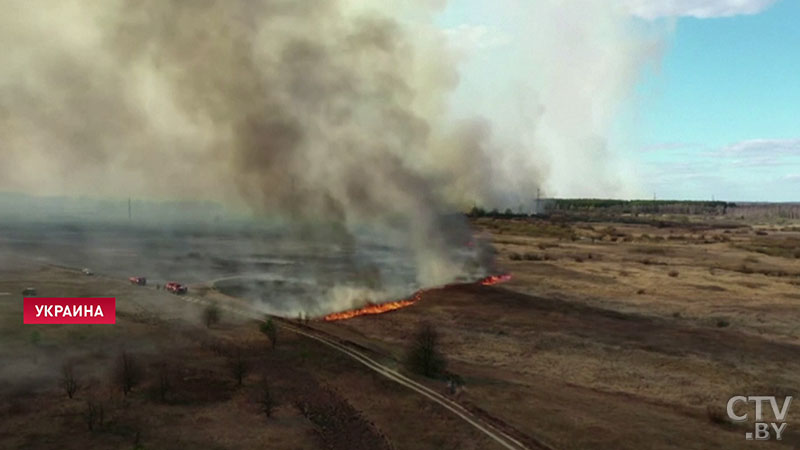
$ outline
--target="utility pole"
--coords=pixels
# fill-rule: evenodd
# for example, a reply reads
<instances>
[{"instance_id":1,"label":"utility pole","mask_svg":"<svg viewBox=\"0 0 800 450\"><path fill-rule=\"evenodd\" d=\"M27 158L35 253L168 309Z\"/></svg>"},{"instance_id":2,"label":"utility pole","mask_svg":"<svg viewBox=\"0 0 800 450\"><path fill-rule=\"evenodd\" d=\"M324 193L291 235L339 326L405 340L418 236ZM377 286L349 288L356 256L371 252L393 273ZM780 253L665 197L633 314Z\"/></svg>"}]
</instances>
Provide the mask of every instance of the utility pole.
<instances>
[{"instance_id":1,"label":"utility pole","mask_svg":"<svg viewBox=\"0 0 800 450\"><path fill-rule=\"evenodd\" d=\"M129 221L132 221L132 210L131 199L129 196L128 203L128 215Z\"/></svg>"},{"instance_id":2,"label":"utility pole","mask_svg":"<svg viewBox=\"0 0 800 450\"><path fill-rule=\"evenodd\" d=\"M540 188L537 187L537 193L535 209L534 214L539 214L540 212Z\"/></svg>"}]
</instances>

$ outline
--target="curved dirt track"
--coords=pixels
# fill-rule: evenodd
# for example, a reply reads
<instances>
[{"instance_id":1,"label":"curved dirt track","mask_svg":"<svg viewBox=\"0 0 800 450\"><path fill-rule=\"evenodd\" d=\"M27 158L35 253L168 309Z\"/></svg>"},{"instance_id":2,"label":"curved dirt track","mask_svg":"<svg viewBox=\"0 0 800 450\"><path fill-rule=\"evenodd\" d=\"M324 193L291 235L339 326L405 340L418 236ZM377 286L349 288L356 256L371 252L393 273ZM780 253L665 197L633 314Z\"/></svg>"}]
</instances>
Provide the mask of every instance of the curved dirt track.
<instances>
[{"instance_id":1,"label":"curved dirt track","mask_svg":"<svg viewBox=\"0 0 800 450\"><path fill-rule=\"evenodd\" d=\"M502 448L510 450L553 450L550 446L536 439L533 447L526 445L493 426L458 403L378 362L359 351L313 328L291 324L280 318L276 318L278 326L284 329L317 341L346 355L384 377L418 393L435 402L459 417L482 433L496 442ZM225 305L219 305L224 309L235 314L260 321L264 321L263 316L254 312ZM192 303L209 304L207 300L189 296L183 296L179 298Z\"/></svg>"}]
</instances>

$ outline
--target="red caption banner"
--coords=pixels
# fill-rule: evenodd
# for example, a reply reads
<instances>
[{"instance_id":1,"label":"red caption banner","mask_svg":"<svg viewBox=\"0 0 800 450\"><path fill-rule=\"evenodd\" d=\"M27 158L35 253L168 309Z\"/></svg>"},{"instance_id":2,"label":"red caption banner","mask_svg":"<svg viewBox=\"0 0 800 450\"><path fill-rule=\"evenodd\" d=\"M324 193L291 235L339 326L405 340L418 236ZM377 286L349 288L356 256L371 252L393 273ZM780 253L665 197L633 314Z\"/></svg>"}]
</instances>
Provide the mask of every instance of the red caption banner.
<instances>
[{"instance_id":1,"label":"red caption banner","mask_svg":"<svg viewBox=\"0 0 800 450\"><path fill-rule=\"evenodd\" d=\"M115 304L115 298L43 298L35 297L33 298L24 298L23 312L24 324L115 324L116 317Z\"/></svg>"}]
</instances>

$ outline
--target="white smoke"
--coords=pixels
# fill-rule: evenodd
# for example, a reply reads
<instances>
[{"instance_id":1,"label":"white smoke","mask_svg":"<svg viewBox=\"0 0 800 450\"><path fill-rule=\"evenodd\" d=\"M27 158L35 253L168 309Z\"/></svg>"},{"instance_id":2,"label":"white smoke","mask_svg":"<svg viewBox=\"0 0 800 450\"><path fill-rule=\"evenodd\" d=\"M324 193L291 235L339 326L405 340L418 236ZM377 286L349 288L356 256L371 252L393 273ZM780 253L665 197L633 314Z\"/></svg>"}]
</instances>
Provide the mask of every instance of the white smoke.
<instances>
[{"instance_id":1,"label":"white smoke","mask_svg":"<svg viewBox=\"0 0 800 450\"><path fill-rule=\"evenodd\" d=\"M618 119L633 98L634 89L643 66L659 59L663 34L656 24L646 33L632 22L630 10L621 3L598 0L571 2L555 0L524 1L516 0L501 0L481 11L483 20L490 25L459 25L447 31L457 49L469 48L465 65L468 69L456 95L456 107L458 116L468 116L471 110L488 114L492 129L495 191L504 192L505 206L530 205L538 186L543 187L543 196L628 197L638 194L638 181L631 168L622 144L614 141L615 130L620 135ZM491 50L480 50L489 45Z\"/></svg>"},{"instance_id":2,"label":"white smoke","mask_svg":"<svg viewBox=\"0 0 800 450\"><path fill-rule=\"evenodd\" d=\"M620 107L634 86L640 65L653 53L653 47L630 28L628 11L602 0L576 2L500 0L490 8L508 28L497 34L479 26L455 31L485 51L502 55L487 62L492 75L484 87L490 108L477 107L455 120L448 114L448 99L459 83L459 63L466 49L452 47L453 34L433 26L442 1L420 0L380 9L355 0L212 0L203 2L110 0L90 6L79 0L7 0L0 22L0 155L1 189L54 193L213 199L244 205L263 213L278 213L300 222L324 218L346 242L361 223L383 228L414 255L422 285L443 284L464 273L451 256L465 241L449 236L467 230L463 223L444 223L441 215L472 205L527 206L541 185L548 196L628 196L636 186L608 137Z\"/></svg>"}]
</instances>

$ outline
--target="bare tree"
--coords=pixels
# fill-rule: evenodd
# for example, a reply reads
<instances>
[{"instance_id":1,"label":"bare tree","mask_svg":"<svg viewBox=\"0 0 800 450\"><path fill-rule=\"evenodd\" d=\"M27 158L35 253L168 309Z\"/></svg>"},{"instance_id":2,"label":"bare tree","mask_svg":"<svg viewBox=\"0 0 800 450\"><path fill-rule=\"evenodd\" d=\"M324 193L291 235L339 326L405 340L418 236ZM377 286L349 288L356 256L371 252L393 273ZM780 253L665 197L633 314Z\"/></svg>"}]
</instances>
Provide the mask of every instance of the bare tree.
<instances>
[{"instance_id":1,"label":"bare tree","mask_svg":"<svg viewBox=\"0 0 800 450\"><path fill-rule=\"evenodd\" d=\"M61 385L70 399L72 399L75 394L79 389L79 385L75 376L74 371L73 365L70 363L66 363L62 366L61 377Z\"/></svg>"},{"instance_id":2,"label":"bare tree","mask_svg":"<svg viewBox=\"0 0 800 450\"><path fill-rule=\"evenodd\" d=\"M220 322L221 316L221 311L219 307L216 303L212 303L206 307L203 312L203 321L208 328Z\"/></svg>"},{"instance_id":3,"label":"bare tree","mask_svg":"<svg viewBox=\"0 0 800 450\"><path fill-rule=\"evenodd\" d=\"M262 385L260 395L258 402L260 404L262 412L269 418L272 414L276 405L276 402L271 390L269 383L265 380Z\"/></svg>"},{"instance_id":4,"label":"bare tree","mask_svg":"<svg viewBox=\"0 0 800 450\"><path fill-rule=\"evenodd\" d=\"M438 333L434 327L428 323L423 323L416 332L409 348L406 358L406 366L411 371L427 377L434 378L441 376L445 370L446 362L443 356L438 349Z\"/></svg>"},{"instance_id":5,"label":"bare tree","mask_svg":"<svg viewBox=\"0 0 800 450\"><path fill-rule=\"evenodd\" d=\"M104 422L104 408L102 403L96 402L92 400L88 400L86 407L83 414L84 420L86 421L89 431L93 431L95 428L95 426L102 426Z\"/></svg>"},{"instance_id":6,"label":"bare tree","mask_svg":"<svg viewBox=\"0 0 800 450\"><path fill-rule=\"evenodd\" d=\"M134 357L125 351L124 350L121 354L114 372L115 380L120 386L125 396L127 396L136 385L141 381L142 375L142 370Z\"/></svg>"},{"instance_id":7,"label":"bare tree","mask_svg":"<svg viewBox=\"0 0 800 450\"><path fill-rule=\"evenodd\" d=\"M272 348L274 349L276 345L277 341L277 328L275 324L272 319L273 318L268 318L265 322L260 325L260 331L266 335L270 341Z\"/></svg>"},{"instance_id":8,"label":"bare tree","mask_svg":"<svg viewBox=\"0 0 800 450\"><path fill-rule=\"evenodd\" d=\"M230 357L228 362L231 373L236 380L238 386L241 386L249 370L249 366L248 362L242 355L241 349L236 348L234 356Z\"/></svg>"}]
</instances>

